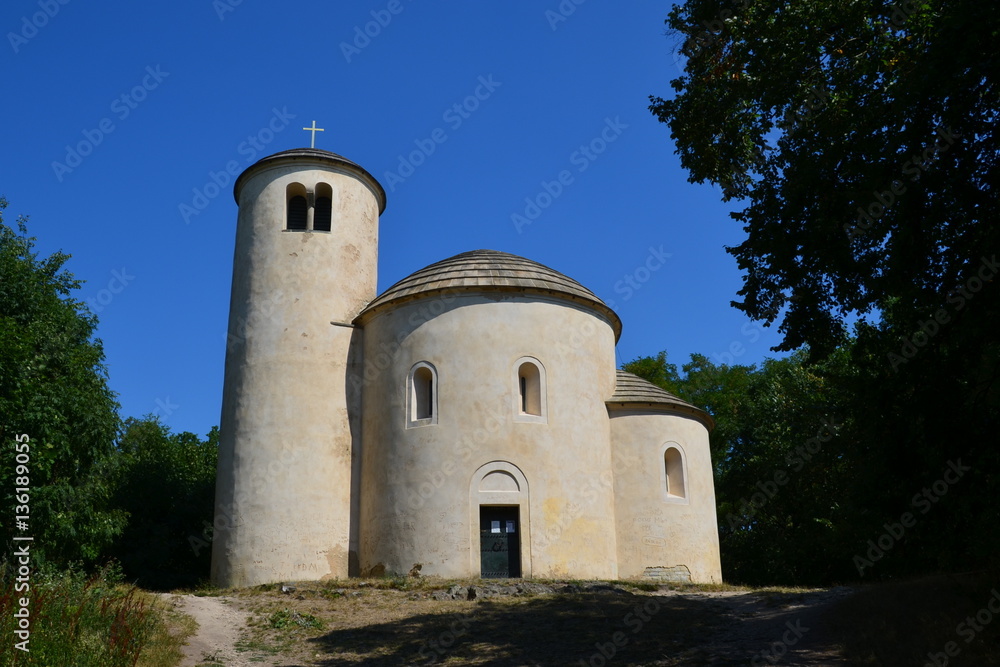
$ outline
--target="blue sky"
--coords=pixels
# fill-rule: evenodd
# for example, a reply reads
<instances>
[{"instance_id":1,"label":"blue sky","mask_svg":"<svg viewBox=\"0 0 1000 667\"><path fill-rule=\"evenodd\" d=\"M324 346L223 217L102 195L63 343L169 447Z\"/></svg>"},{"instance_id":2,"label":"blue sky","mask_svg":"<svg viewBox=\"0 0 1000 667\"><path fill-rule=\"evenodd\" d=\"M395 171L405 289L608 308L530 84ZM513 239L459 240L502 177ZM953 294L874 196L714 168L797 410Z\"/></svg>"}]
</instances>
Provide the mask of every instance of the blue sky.
<instances>
[{"instance_id":1,"label":"blue sky","mask_svg":"<svg viewBox=\"0 0 1000 667\"><path fill-rule=\"evenodd\" d=\"M526 256L575 278L611 304L624 320L618 363L662 350L678 365L697 351L724 362L757 363L779 339L728 305L743 284L734 260L723 250L745 236L714 187L688 184L668 132L647 110L649 94L670 95L669 80L679 74L674 41L663 30L669 3L553 0L532 3L377 1L265 3L261 0L85 3L79 0L10 0L0 10L7 121L0 125L0 193L9 198L8 223L24 212L44 254L61 249L73 255L67 268L87 282L79 294L97 311L111 378L126 417L158 412L173 429L204 433L219 420L236 212L226 168L234 161L240 170L269 153L310 144L301 128L318 121L317 146L356 160L384 184L389 201L380 226L379 291L423 266L466 250L489 248Z\"/></svg>"}]
</instances>

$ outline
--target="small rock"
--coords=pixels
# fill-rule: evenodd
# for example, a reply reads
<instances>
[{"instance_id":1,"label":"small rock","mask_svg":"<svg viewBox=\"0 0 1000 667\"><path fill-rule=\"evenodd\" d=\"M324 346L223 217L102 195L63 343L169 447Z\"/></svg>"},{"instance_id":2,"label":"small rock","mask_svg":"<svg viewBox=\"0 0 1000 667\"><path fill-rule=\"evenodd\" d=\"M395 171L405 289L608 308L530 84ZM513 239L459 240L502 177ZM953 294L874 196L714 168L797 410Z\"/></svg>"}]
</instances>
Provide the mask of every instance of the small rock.
<instances>
[{"instance_id":1,"label":"small rock","mask_svg":"<svg viewBox=\"0 0 1000 667\"><path fill-rule=\"evenodd\" d=\"M469 591L465 586L453 585L448 589L447 593L451 599L460 600L469 599Z\"/></svg>"}]
</instances>

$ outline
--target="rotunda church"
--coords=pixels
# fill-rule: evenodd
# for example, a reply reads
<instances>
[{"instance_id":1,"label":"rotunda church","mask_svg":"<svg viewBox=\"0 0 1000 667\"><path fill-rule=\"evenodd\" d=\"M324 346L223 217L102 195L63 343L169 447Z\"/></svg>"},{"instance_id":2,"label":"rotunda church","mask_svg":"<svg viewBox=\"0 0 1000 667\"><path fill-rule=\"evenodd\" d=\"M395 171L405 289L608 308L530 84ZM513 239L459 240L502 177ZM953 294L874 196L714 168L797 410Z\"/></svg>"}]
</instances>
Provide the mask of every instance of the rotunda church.
<instances>
[{"instance_id":1,"label":"rotunda church","mask_svg":"<svg viewBox=\"0 0 1000 667\"><path fill-rule=\"evenodd\" d=\"M640 378L615 368L615 348L622 326L618 315L579 282L534 261L495 250L476 250L438 261L376 294L378 221L387 201L382 187L365 169L342 156L316 149L293 149L263 158L244 171L234 185L238 214L223 399L212 561L212 581L219 586L247 586L290 580L315 580L396 573L447 577L632 578L702 582L721 582L708 414Z\"/></svg>"}]
</instances>

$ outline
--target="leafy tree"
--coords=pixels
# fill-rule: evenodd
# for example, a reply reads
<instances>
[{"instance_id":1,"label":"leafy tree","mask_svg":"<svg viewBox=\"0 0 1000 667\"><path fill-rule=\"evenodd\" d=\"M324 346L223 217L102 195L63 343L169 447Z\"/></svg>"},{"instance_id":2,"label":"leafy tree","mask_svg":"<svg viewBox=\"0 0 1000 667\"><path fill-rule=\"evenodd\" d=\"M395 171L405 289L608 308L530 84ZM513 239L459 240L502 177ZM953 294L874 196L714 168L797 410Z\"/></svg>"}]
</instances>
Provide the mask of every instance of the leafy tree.
<instances>
[{"instance_id":1,"label":"leafy tree","mask_svg":"<svg viewBox=\"0 0 1000 667\"><path fill-rule=\"evenodd\" d=\"M108 386L102 344L93 336L97 320L73 294L81 283L62 267L70 257L60 251L42 259L34 249L35 239L27 235L27 219L19 217L16 230L4 224L1 215L8 202L0 197L0 451L4 460L0 466L0 506L13 509L15 482L15 437L26 433L30 438L30 516L27 533L17 530L10 510L0 517L0 538L8 551L15 533L32 535L33 563L60 567L72 561L92 562L121 530L125 519L124 512L111 506L108 479L115 473L114 442L119 426L115 396Z\"/></svg>"},{"instance_id":2,"label":"leafy tree","mask_svg":"<svg viewBox=\"0 0 1000 667\"><path fill-rule=\"evenodd\" d=\"M119 560L127 577L146 587L167 589L193 585L209 577L215 481L218 449L218 428L213 428L205 440L189 432L174 434L154 416L141 419L130 418L125 421L124 432L118 443L121 460L113 498L116 505L129 513L128 523L122 535L108 553Z\"/></svg>"},{"instance_id":3,"label":"leafy tree","mask_svg":"<svg viewBox=\"0 0 1000 667\"><path fill-rule=\"evenodd\" d=\"M1000 535L981 528L1000 520L1000 453L994 445L1000 413L1000 342L994 322L1000 321L1000 302L996 290L1000 173L999 93L1000 29L993 6L965 0L760 1L687 0L670 11L666 23L679 37L685 72L670 83L676 93L670 100L652 96L650 110L669 127L690 181L720 184L724 200L741 203L733 217L743 224L747 240L729 250L745 274L736 307L754 319L780 323L781 350L805 350L827 389L834 389L840 411L851 418L838 439L843 475L828 478L850 525L829 555L862 552L928 488L958 459L972 470L948 490L873 570L883 576L989 565L1000 548ZM758 402L769 393L753 381L742 401ZM758 437L754 410L740 411ZM754 467L756 460L729 462Z\"/></svg>"},{"instance_id":4,"label":"leafy tree","mask_svg":"<svg viewBox=\"0 0 1000 667\"><path fill-rule=\"evenodd\" d=\"M729 249L745 272L742 300L733 304L751 317L770 323L780 319L784 351L807 345L821 357L846 339L849 317L884 315L893 340L948 304L949 293L967 286L1000 245L1000 202L994 188L1000 180L1000 133L996 132L1000 97L1000 27L994 5L968 0L812 0L790 3L773 0L689 0L671 10L666 24L683 38L678 51L687 59L683 75L670 83L677 94L671 100L652 96L650 110L668 125L691 181L721 184L725 200L746 200L746 207L733 214L749 234L743 244ZM966 330L982 339L991 328L1000 301L993 295L991 304L978 310Z\"/></svg>"}]
</instances>

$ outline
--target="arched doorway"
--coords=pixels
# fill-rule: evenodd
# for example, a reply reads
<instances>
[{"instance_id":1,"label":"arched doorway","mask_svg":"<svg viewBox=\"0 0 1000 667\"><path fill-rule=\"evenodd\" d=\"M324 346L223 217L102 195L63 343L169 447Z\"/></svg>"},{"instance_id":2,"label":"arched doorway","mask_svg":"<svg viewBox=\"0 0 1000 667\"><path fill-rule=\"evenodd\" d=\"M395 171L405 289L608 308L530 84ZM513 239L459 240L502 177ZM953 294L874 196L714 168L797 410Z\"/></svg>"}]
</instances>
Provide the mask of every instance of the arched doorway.
<instances>
[{"instance_id":1,"label":"arched doorway","mask_svg":"<svg viewBox=\"0 0 1000 667\"><path fill-rule=\"evenodd\" d=\"M470 487L470 570L485 578L497 578L531 576L530 552L530 519L527 481L520 469L507 461L493 461L482 466L474 473Z\"/></svg>"}]
</instances>

